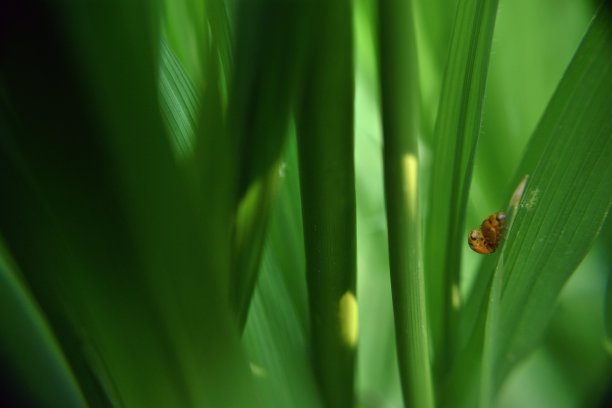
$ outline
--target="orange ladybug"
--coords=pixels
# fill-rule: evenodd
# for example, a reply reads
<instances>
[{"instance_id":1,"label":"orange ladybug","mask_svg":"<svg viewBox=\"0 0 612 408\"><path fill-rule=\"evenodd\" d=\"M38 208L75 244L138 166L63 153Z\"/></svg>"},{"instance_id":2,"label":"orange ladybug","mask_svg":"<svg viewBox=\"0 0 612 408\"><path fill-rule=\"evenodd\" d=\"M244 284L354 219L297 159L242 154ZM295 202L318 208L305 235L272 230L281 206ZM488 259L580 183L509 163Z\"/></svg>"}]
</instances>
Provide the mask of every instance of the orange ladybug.
<instances>
[{"instance_id":1,"label":"orange ladybug","mask_svg":"<svg viewBox=\"0 0 612 408\"><path fill-rule=\"evenodd\" d=\"M480 227L480 230L476 229L471 230L468 236L468 243L471 249L480 254L490 254L495 251L501 239L504 223L506 216L504 212L497 212L488 216L482 223Z\"/></svg>"}]
</instances>

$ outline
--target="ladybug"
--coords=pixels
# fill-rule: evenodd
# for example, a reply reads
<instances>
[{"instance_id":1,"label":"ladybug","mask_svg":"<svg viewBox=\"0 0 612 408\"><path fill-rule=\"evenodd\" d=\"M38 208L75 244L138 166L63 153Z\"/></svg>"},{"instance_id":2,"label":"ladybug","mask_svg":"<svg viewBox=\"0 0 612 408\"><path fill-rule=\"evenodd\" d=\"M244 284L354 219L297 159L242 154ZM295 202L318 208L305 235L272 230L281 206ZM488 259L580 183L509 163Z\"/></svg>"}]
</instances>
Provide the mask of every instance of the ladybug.
<instances>
[{"instance_id":1,"label":"ladybug","mask_svg":"<svg viewBox=\"0 0 612 408\"><path fill-rule=\"evenodd\" d=\"M480 227L480 230L476 229L471 230L468 236L468 243L471 249L480 254L490 254L495 251L501 239L504 223L506 216L504 212L497 212L488 216L482 223Z\"/></svg>"}]
</instances>

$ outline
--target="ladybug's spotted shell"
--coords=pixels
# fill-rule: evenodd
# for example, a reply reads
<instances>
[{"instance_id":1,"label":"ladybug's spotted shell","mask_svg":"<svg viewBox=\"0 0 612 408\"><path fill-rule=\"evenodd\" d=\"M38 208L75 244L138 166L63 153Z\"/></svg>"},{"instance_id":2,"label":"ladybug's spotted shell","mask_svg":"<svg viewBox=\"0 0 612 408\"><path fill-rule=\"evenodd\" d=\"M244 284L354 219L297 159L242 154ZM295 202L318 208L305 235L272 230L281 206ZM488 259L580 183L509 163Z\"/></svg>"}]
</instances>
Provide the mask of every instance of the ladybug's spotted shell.
<instances>
[{"instance_id":1,"label":"ladybug's spotted shell","mask_svg":"<svg viewBox=\"0 0 612 408\"><path fill-rule=\"evenodd\" d=\"M502 229L505 218L505 214L502 212L497 212L490 215L482 222L481 227L481 232L486 242L491 246L496 248L501 238Z\"/></svg>"},{"instance_id":2,"label":"ladybug's spotted shell","mask_svg":"<svg viewBox=\"0 0 612 408\"><path fill-rule=\"evenodd\" d=\"M489 254L495 251L501 239L505 219L506 215L502 212L497 212L488 216L482 223L480 229L473 229L468 236L468 243L471 249L480 254Z\"/></svg>"}]
</instances>

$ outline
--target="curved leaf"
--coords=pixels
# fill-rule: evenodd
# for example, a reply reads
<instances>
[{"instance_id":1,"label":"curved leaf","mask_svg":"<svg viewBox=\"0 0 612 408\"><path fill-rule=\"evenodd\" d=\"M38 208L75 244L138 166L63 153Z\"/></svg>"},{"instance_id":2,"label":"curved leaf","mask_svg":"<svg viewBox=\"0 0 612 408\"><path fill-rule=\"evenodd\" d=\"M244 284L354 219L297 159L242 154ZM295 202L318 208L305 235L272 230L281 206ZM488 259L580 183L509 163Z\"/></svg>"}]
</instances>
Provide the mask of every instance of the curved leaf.
<instances>
[{"instance_id":1,"label":"curved leaf","mask_svg":"<svg viewBox=\"0 0 612 408\"><path fill-rule=\"evenodd\" d=\"M551 101L528 147L516 178L529 173L529 181L496 267L493 285L497 298L491 300L488 313L495 316L485 330L485 350L491 353L485 364L483 378L490 378L482 405L488 406L491 397L509 370L534 347L541 336L554 309L556 299L564 284L586 254L605 221L612 198L612 124L612 106L609 102L612 94L612 16L602 8L593 22Z\"/></svg>"},{"instance_id":2,"label":"curved leaf","mask_svg":"<svg viewBox=\"0 0 612 408\"><path fill-rule=\"evenodd\" d=\"M75 378L44 315L21 280L16 267L0 239L0 339L3 370L0 379L9 380L12 387L8 395L3 394L4 399L12 395L35 406L48 406L83 407L87 405Z\"/></svg>"}]
</instances>

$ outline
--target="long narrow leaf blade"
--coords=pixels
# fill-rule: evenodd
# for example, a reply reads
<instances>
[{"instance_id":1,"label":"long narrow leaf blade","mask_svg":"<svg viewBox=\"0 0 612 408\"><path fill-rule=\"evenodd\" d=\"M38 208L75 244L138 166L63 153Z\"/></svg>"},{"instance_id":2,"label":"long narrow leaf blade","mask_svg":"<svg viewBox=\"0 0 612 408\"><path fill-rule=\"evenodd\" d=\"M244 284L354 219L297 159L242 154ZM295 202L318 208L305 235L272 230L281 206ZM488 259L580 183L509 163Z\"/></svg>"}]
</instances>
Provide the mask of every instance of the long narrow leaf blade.
<instances>
[{"instance_id":1,"label":"long narrow leaf blade","mask_svg":"<svg viewBox=\"0 0 612 408\"><path fill-rule=\"evenodd\" d=\"M22 280L16 266L6 250L4 243L0 239L0 341L3 359L3 372L0 376L1 385L11 385L10 390L2 390L5 404L12 398L27 401L34 406L44 406L61 405L67 407L83 407L87 405L76 380L43 313L32 297ZM3 394L8 391L8 395Z\"/></svg>"},{"instance_id":2,"label":"long narrow leaf blade","mask_svg":"<svg viewBox=\"0 0 612 408\"><path fill-rule=\"evenodd\" d=\"M421 216L418 204L420 199L418 141L418 92L416 46L414 23L413 3L408 1L382 2L379 7L380 74L384 146L383 150L389 257L396 332L398 361L404 401L407 407L434 407L433 381L431 373L424 271L423 272L420 222Z\"/></svg>"},{"instance_id":3,"label":"long narrow leaf blade","mask_svg":"<svg viewBox=\"0 0 612 408\"><path fill-rule=\"evenodd\" d=\"M603 7L597 15L557 89L528 147L517 177L529 173L529 182L501 255L494 278L498 282L500 291L497 308L498 320L494 329L487 328L485 346L492 350L491 360L482 375L490 377L489 390L483 390L483 405L487 406L504 377L513 366L532 349L541 336L552 313L556 299L564 284L586 254L599 232L606 218L612 198L612 131L610 96L612 92L612 15Z\"/></svg>"},{"instance_id":4,"label":"long narrow leaf blade","mask_svg":"<svg viewBox=\"0 0 612 408\"><path fill-rule=\"evenodd\" d=\"M319 19L318 26L310 30L309 60L303 85L303 97L297 118L299 164L308 289L310 310L313 363L324 402L330 406L352 406L353 396L354 359L357 340L356 257L356 215L353 149L353 97L354 93L352 51L352 12L350 0L341 0L336 2L318 1L312 2L310 12Z\"/></svg>"},{"instance_id":5,"label":"long narrow leaf blade","mask_svg":"<svg viewBox=\"0 0 612 408\"><path fill-rule=\"evenodd\" d=\"M450 365L452 345L455 341L456 314L459 307L459 275L461 250L463 243L463 225L470 182L473 157L480 129L481 117L491 44L497 9L497 0L464 0L459 3L439 107L434 141L431 186L429 195L431 204L427 217L425 262L427 281L427 291L433 336L435 374L440 377Z\"/></svg>"}]
</instances>

